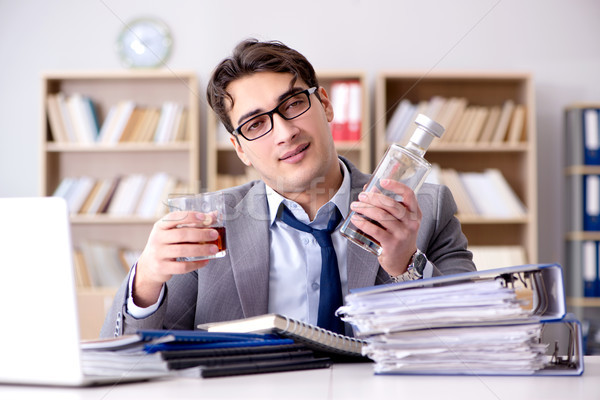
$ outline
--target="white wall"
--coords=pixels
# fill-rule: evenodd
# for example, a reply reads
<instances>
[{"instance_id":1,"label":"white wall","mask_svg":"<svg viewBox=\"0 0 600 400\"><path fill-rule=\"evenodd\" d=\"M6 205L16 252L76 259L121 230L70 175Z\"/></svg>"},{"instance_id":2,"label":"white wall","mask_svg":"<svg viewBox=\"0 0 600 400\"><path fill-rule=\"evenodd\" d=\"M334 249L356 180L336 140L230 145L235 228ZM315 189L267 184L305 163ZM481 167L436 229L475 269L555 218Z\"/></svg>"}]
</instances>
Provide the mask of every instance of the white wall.
<instances>
[{"instance_id":1,"label":"white wall","mask_svg":"<svg viewBox=\"0 0 600 400\"><path fill-rule=\"evenodd\" d=\"M565 106L576 101L600 101L600 2L593 0L409 0L303 0L294 2L271 0L236 1L136 0L0 0L0 196L38 196L39 168L38 162L40 122L40 72L46 70L92 70L121 68L114 50L115 39L124 23L135 17L148 14L159 16L171 27L176 43L168 67L197 70L202 82L200 96L204 104L204 85L216 63L229 54L235 43L246 37L280 40L304 53L317 69L354 68L366 70L372 82L380 69L482 69L532 71L535 80L539 153L540 261L560 261L562 254L562 111Z\"/></svg>"}]
</instances>

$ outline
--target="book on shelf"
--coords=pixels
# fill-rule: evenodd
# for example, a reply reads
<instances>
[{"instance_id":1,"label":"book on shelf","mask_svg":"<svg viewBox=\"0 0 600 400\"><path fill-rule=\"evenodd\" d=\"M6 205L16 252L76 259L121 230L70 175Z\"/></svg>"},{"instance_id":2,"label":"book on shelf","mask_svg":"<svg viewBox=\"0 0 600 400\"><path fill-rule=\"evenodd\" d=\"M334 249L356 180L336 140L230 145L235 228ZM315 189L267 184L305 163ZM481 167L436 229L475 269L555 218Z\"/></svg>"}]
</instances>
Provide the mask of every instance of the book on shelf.
<instances>
[{"instance_id":1,"label":"book on shelf","mask_svg":"<svg viewBox=\"0 0 600 400\"><path fill-rule=\"evenodd\" d=\"M339 334L326 330L320 327L303 322L289 317L277 314L267 314L258 316L229 321L204 324L199 325L198 328L210 332L251 333L274 333L303 344L311 349L336 355L358 357L362 357L362 346L366 343L362 340Z\"/></svg>"},{"instance_id":2,"label":"book on shelf","mask_svg":"<svg viewBox=\"0 0 600 400\"><path fill-rule=\"evenodd\" d=\"M66 98L67 111L70 116L75 134L78 143L90 144L96 141L98 134L98 120L94 106L90 98L82 95L78 93L74 93Z\"/></svg>"},{"instance_id":3,"label":"book on shelf","mask_svg":"<svg viewBox=\"0 0 600 400\"><path fill-rule=\"evenodd\" d=\"M588 231L600 231L600 175L592 174L586 174L588 175L576 176L575 179L583 179L583 190L582 194L583 206L583 230Z\"/></svg>"},{"instance_id":4,"label":"book on shelf","mask_svg":"<svg viewBox=\"0 0 600 400\"><path fill-rule=\"evenodd\" d=\"M460 180L467 192L479 215L488 218L520 218L526 215L526 208L510 187L499 170L493 168L489 168L482 172L464 172L460 173Z\"/></svg>"},{"instance_id":5,"label":"book on shelf","mask_svg":"<svg viewBox=\"0 0 600 400\"><path fill-rule=\"evenodd\" d=\"M366 341L362 351L375 361L374 369L377 374L492 375L581 375L583 371L582 333L579 321L573 316L566 313L562 268L557 264L525 265L435 277L427 279L357 289L353 289L346 297L345 305L338 310L344 320L354 325L358 337Z\"/></svg>"},{"instance_id":6,"label":"book on shelf","mask_svg":"<svg viewBox=\"0 0 600 400\"><path fill-rule=\"evenodd\" d=\"M458 214L464 217L472 217L477 216L487 218L520 218L526 215L527 209L503 176L500 170L493 168L489 168L481 172L458 172L453 169L441 169L438 183L446 185L452 193L458 209Z\"/></svg>"},{"instance_id":7,"label":"book on shelf","mask_svg":"<svg viewBox=\"0 0 600 400\"><path fill-rule=\"evenodd\" d=\"M143 192L146 183L148 178L142 174L130 174L123 177L116 190L113 198L107 210L107 214L113 216L129 216L134 215L137 205L140 200L140 196Z\"/></svg>"},{"instance_id":8,"label":"book on shelf","mask_svg":"<svg viewBox=\"0 0 600 400\"><path fill-rule=\"evenodd\" d=\"M489 111L490 110L486 107L475 106L474 113L472 121L464 135L464 142L471 144L479 142L480 137L486 120L488 117Z\"/></svg>"},{"instance_id":9,"label":"book on shelf","mask_svg":"<svg viewBox=\"0 0 600 400\"><path fill-rule=\"evenodd\" d=\"M513 113L508 130L507 138L507 142L513 144L517 144L522 142L525 125L525 115L526 113L525 106L521 104L516 104Z\"/></svg>"},{"instance_id":10,"label":"book on shelf","mask_svg":"<svg viewBox=\"0 0 600 400\"><path fill-rule=\"evenodd\" d=\"M65 198L68 208L71 215L77 214L87 201L88 198L95 187L97 181L93 178L88 176L84 176L80 177L65 177L59 184L53 193L52 196Z\"/></svg>"},{"instance_id":11,"label":"book on shelf","mask_svg":"<svg viewBox=\"0 0 600 400\"><path fill-rule=\"evenodd\" d=\"M509 99L504 102L502 106L501 111L498 122L494 130L494 133L491 139L491 143L500 143L505 142L507 137L508 129L510 122L515 106L515 102Z\"/></svg>"},{"instance_id":12,"label":"book on shelf","mask_svg":"<svg viewBox=\"0 0 600 400\"><path fill-rule=\"evenodd\" d=\"M594 108L590 108L583 110L583 114L582 127L584 139L584 163L587 165L600 165L600 140L599 117L600 109Z\"/></svg>"},{"instance_id":13,"label":"book on shelf","mask_svg":"<svg viewBox=\"0 0 600 400\"><path fill-rule=\"evenodd\" d=\"M416 104L412 109L412 115L409 116L409 120L404 131L400 136L400 144L403 145L407 144L417 127L415 120L418 115L425 113L428 107L429 103L426 99Z\"/></svg>"},{"instance_id":14,"label":"book on shelf","mask_svg":"<svg viewBox=\"0 0 600 400\"><path fill-rule=\"evenodd\" d=\"M440 139L441 142L452 142L457 134L457 126L462 118L462 117L468 106L468 100L465 98L461 98L453 97L448 100L448 106L441 118L442 124L446 129L445 133Z\"/></svg>"},{"instance_id":15,"label":"book on shelf","mask_svg":"<svg viewBox=\"0 0 600 400\"><path fill-rule=\"evenodd\" d=\"M334 113L334 117L330 125L334 141L355 141L360 140L360 136L362 116L362 88L358 80L336 80L331 83L331 100Z\"/></svg>"},{"instance_id":16,"label":"book on shelf","mask_svg":"<svg viewBox=\"0 0 600 400\"><path fill-rule=\"evenodd\" d=\"M569 283L568 290L569 296L578 298L585 297L600 297L600 262L599 251L600 241L596 240L573 240L567 242L567 248L568 258L570 262L567 282Z\"/></svg>"},{"instance_id":17,"label":"book on shelf","mask_svg":"<svg viewBox=\"0 0 600 400\"><path fill-rule=\"evenodd\" d=\"M493 106L489 108L489 114L487 119L482 129L479 139L479 143L490 143L492 140L494 132L500 118L501 112L501 106Z\"/></svg>"},{"instance_id":18,"label":"book on shelf","mask_svg":"<svg viewBox=\"0 0 600 400\"><path fill-rule=\"evenodd\" d=\"M439 183L446 185L450 190L453 196L457 206L457 213L464 217L470 217L477 216L478 212L469 195L461 181L459 173L455 170L450 168L445 168L440 170L440 179Z\"/></svg>"},{"instance_id":19,"label":"book on shelf","mask_svg":"<svg viewBox=\"0 0 600 400\"><path fill-rule=\"evenodd\" d=\"M76 143L78 140L73 123L71 114L69 111L67 103L67 97L64 93L60 92L56 94L56 98L58 105L64 128L69 142Z\"/></svg>"},{"instance_id":20,"label":"book on shelf","mask_svg":"<svg viewBox=\"0 0 600 400\"><path fill-rule=\"evenodd\" d=\"M166 101L161 108L160 116L153 140L156 143L166 143L175 141L176 136L180 125L182 123L183 106L174 102Z\"/></svg>"},{"instance_id":21,"label":"book on shelf","mask_svg":"<svg viewBox=\"0 0 600 400\"><path fill-rule=\"evenodd\" d=\"M462 143L465 142L467 134L474 118L476 110L475 106L469 105L464 111L462 115L460 120L456 126L455 132L453 134L450 138L450 141L458 143Z\"/></svg>"},{"instance_id":22,"label":"book on shelf","mask_svg":"<svg viewBox=\"0 0 600 400\"><path fill-rule=\"evenodd\" d=\"M50 131L51 136L54 142L59 143L65 143L70 141L65 127L63 119L61 115L61 111L57 95L55 94L49 94L46 99L46 106Z\"/></svg>"},{"instance_id":23,"label":"book on shelf","mask_svg":"<svg viewBox=\"0 0 600 400\"><path fill-rule=\"evenodd\" d=\"M143 117L144 112L144 108L137 106L133 108L133 109L119 137L118 143L128 142L132 142L136 141L135 134L136 129L138 125Z\"/></svg>"},{"instance_id":24,"label":"book on shelf","mask_svg":"<svg viewBox=\"0 0 600 400\"><path fill-rule=\"evenodd\" d=\"M409 117L413 115L414 105L407 99L402 99L395 108L386 126L386 143L400 143L402 134L410 122Z\"/></svg>"},{"instance_id":25,"label":"book on shelf","mask_svg":"<svg viewBox=\"0 0 600 400\"><path fill-rule=\"evenodd\" d=\"M98 142L106 144L117 144L119 141L128 122L137 104L131 100L121 100L111 108L100 129Z\"/></svg>"}]
</instances>

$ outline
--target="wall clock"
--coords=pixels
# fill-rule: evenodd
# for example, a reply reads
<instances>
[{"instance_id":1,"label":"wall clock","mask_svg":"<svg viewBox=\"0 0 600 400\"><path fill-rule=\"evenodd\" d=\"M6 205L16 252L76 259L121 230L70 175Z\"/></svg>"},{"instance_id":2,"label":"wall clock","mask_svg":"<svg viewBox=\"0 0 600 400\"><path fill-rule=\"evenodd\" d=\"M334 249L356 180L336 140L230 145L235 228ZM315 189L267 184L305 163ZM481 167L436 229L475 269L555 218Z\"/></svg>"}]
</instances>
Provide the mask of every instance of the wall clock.
<instances>
[{"instance_id":1,"label":"wall clock","mask_svg":"<svg viewBox=\"0 0 600 400\"><path fill-rule=\"evenodd\" d=\"M122 62L126 67L137 68L151 68L164 65L170 54L173 42L170 31L167 25L157 18L138 18L125 25L118 37L117 42L117 51Z\"/></svg>"}]
</instances>

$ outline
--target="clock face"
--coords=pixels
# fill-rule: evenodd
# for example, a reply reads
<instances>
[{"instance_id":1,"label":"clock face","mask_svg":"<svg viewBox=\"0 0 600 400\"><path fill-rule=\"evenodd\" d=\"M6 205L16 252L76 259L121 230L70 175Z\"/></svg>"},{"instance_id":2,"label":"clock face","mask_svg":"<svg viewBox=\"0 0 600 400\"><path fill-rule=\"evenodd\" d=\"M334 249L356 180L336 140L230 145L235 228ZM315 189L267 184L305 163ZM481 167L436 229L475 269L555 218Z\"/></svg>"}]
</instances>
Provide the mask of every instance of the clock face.
<instances>
[{"instance_id":1,"label":"clock face","mask_svg":"<svg viewBox=\"0 0 600 400\"><path fill-rule=\"evenodd\" d=\"M117 51L123 63L127 67L148 68L160 66L165 62L170 54L172 44L172 40L170 32L167 26L159 20L155 19L146 18L135 20L126 25L119 36L117 42Z\"/></svg>"}]
</instances>

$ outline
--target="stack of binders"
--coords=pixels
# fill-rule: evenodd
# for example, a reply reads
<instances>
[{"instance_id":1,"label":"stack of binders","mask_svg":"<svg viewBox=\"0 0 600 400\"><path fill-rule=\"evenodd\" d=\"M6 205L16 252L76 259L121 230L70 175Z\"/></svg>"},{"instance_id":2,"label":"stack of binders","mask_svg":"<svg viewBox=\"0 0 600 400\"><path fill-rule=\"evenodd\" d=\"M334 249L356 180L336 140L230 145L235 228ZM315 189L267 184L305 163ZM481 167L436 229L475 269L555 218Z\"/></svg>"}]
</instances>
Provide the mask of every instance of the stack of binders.
<instances>
[{"instance_id":1,"label":"stack of binders","mask_svg":"<svg viewBox=\"0 0 600 400\"><path fill-rule=\"evenodd\" d=\"M338 309L344 320L354 325L357 336L367 341L362 352L375 361L375 374L491 375L579 375L583 373L583 357L581 324L571 315L566 313L562 268L556 264L519 266L437 277L427 279L353 290L346 298L346 305Z\"/></svg>"}]
</instances>

